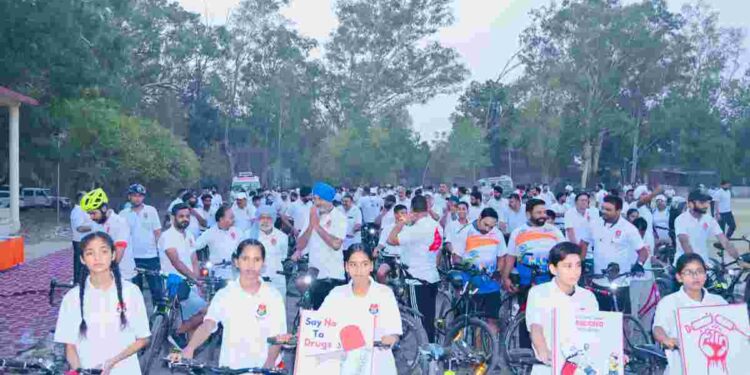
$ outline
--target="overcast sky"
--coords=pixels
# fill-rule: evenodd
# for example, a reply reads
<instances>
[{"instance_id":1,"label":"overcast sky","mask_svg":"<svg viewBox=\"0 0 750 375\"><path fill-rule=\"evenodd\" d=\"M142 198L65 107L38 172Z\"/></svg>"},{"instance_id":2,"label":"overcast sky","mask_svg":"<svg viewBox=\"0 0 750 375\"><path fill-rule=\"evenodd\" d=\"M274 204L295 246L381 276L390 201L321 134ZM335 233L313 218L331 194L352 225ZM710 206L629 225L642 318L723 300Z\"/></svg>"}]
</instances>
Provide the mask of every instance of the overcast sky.
<instances>
[{"instance_id":1,"label":"overcast sky","mask_svg":"<svg viewBox=\"0 0 750 375\"><path fill-rule=\"evenodd\" d=\"M518 47L518 35L529 23L528 13L532 9L548 4L551 0L456 0L453 4L456 21L453 26L440 32L439 39L443 45L456 48L471 72L470 80L482 81L496 78L502 68ZM295 23L302 34L315 38L323 44L337 23L332 7L334 0L291 0L291 5L283 10L283 14ZM410 109L414 122L414 126L424 139L432 139L436 132L450 129L449 117L455 107L458 95L440 95L424 105L414 106ZM742 27L747 33L750 28L750 0L705 0L720 12L720 22L722 26ZM241 0L177 0L188 10L203 14L213 24L224 23L229 12ZM685 3L695 3L691 0L667 0L671 9L677 12ZM750 60L750 38L746 38L744 58L746 65Z\"/></svg>"}]
</instances>

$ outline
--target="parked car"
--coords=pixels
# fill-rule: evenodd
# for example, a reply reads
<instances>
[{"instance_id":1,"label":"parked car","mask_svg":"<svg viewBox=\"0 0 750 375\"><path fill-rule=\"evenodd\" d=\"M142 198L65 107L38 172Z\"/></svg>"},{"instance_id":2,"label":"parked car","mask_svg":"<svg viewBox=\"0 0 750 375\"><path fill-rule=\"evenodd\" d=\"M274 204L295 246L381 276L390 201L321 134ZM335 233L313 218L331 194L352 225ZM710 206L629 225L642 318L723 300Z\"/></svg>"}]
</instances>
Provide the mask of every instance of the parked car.
<instances>
[{"instance_id":1,"label":"parked car","mask_svg":"<svg viewBox=\"0 0 750 375\"><path fill-rule=\"evenodd\" d=\"M8 190L0 188L0 208L9 208L10 206L10 194ZM19 205L21 208L25 207L25 201L23 195L19 195Z\"/></svg>"},{"instance_id":2,"label":"parked car","mask_svg":"<svg viewBox=\"0 0 750 375\"><path fill-rule=\"evenodd\" d=\"M24 208L39 207L48 207L46 208L54 207L54 202L52 198L46 193L48 189L38 188L21 188L21 195L23 198L24 202L21 206Z\"/></svg>"},{"instance_id":3,"label":"parked car","mask_svg":"<svg viewBox=\"0 0 750 375\"><path fill-rule=\"evenodd\" d=\"M60 202L60 208L64 208L67 209L72 207L70 199L66 197L60 196L56 196L52 194L51 189L43 189L48 196L49 196L52 201L52 207L54 208L58 207L56 206L58 201Z\"/></svg>"}]
</instances>

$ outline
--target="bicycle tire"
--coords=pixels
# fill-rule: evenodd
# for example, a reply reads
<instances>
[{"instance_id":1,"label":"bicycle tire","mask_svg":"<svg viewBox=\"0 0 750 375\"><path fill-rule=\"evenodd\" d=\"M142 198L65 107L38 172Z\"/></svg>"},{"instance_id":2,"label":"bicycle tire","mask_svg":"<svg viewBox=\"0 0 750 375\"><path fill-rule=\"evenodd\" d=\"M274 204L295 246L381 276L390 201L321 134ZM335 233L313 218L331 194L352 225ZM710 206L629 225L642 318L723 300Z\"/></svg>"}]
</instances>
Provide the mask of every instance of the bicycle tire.
<instances>
[{"instance_id":1,"label":"bicycle tire","mask_svg":"<svg viewBox=\"0 0 750 375\"><path fill-rule=\"evenodd\" d=\"M452 305L452 299L447 291L439 291L436 298L435 331L435 341L440 342L447 332L447 329L452 326L455 318L455 311L451 311Z\"/></svg>"},{"instance_id":2,"label":"bicycle tire","mask_svg":"<svg viewBox=\"0 0 750 375\"><path fill-rule=\"evenodd\" d=\"M520 348L518 332L520 326L525 323L525 312L519 312L511 321L503 335L502 355L505 362L505 367L509 368L514 375L525 375L530 374L533 366L529 361L523 361L524 358L529 359L534 359L535 355L532 348Z\"/></svg>"},{"instance_id":3,"label":"bicycle tire","mask_svg":"<svg viewBox=\"0 0 750 375\"><path fill-rule=\"evenodd\" d=\"M625 341L624 350L625 354L629 356L630 360L626 366L627 372L642 374L650 374L657 370L658 364L651 358L638 355L635 349L636 346L653 344L650 334L645 329L641 323L637 319L630 315L624 313L623 318L623 333Z\"/></svg>"},{"instance_id":4,"label":"bicycle tire","mask_svg":"<svg viewBox=\"0 0 750 375\"><path fill-rule=\"evenodd\" d=\"M155 358L159 357L165 341L168 327L167 327L164 315L158 314L154 316L152 323L151 335L148 347L143 353L140 359L140 366L143 375L148 375Z\"/></svg>"},{"instance_id":5,"label":"bicycle tire","mask_svg":"<svg viewBox=\"0 0 750 375\"><path fill-rule=\"evenodd\" d=\"M401 320L403 333L396 347L392 348L398 374L402 375L413 374L421 363L420 358L420 349L429 343L426 331L422 325L421 321L422 320L408 312L401 310Z\"/></svg>"},{"instance_id":6,"label":"bicycle tire","mask_svg":"<svg viewBox=\"0 0 750 375\"><path fill-rule=\"evenodd\" d=\"M455 350L449 350L456 347L457 337L462 330L465 332L461 334L463 343L462 348L475 346L472 332L465 333L468 328L477 329L482 336L482 344L483 348L480 350L473 350L474 354L478 354L485 357L489 356L489 361L484 363L486 363L488 372L493 371L499 362L500 353L498 337L493 333L489 325L479 318L462 316L456 319L456 323L448 331L443 341L443 345L450 352L455 352ZM461 364L452 366L458 374L460 370ZM466 341L465 336L470 336L473 338ZM467 368L475 368L471 366Z\"/></svg>"}]
</instances>

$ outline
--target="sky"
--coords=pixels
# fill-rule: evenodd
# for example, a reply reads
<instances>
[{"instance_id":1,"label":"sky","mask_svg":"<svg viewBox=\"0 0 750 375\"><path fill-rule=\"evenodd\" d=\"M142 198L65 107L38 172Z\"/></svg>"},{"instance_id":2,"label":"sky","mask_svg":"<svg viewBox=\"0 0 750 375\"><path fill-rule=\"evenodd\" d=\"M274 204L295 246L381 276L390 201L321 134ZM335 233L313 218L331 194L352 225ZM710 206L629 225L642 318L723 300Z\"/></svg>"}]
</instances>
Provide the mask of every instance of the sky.
<instances>
[{"instance_id":1,"label":"sky","mask_svg":"<svg viewBox=\"0 0 750 375\"><path fill-rule=\"evenodd\" d=\"M522 30L530 24L529 11L550 3L550 0L455 0L452 5L456 19L454 24L439 33L438 39L444 46L456 48L471 74L464 87L472 80L483 81L496 78L507 61L518 50L518 37ZM316 39L323 44L338 23L332 9L334 0L290 0L290 5L281 12L293 22L302 34ZM449 118L455 107L460 93L438 96L423 105L415 105L410 108L414 127L425 140L432 140L437 132L450 130ZM719 12L719 22L721 26L742 27L747 35L750 30L750 0L703 0ZM231 11L241 0L177 0L185 9L204 15L209 23L222 25ZM671 10L677 11L685 4L695 2L691 0L667 0ZM750 63L750 34L745 39L743 60L746 66ZM520 69L506 76L506 83L521 73Z\"/></svg>"}]
</instances>

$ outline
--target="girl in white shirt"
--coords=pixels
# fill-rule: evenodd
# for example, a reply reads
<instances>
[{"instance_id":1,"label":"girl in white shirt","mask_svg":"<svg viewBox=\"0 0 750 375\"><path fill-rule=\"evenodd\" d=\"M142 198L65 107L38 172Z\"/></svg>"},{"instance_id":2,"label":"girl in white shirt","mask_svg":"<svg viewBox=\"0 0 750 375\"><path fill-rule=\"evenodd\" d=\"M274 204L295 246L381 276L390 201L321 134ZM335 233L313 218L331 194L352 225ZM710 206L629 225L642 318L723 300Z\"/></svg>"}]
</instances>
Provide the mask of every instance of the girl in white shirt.
<instances>
[{"instance_id":1,"label":"girl in white shirt","mask_svg":"<svg viewBox=\"0 0 750 375\"><path fill-rule=\"evenodd\" d=\"M389 287L374 281L370 276L373 270L373 260L372 253L360 244L354 244L348 250L344 265L351 280L348 284L334 288L326 298L318 311L340 312L345 311L353 316L372 316L375 320L374 340L379 341L391 348L398 340L399 336L403 333L400 314L395 296ZM385 375L397 375L394 357L390 349L380 348L374 348L372 360L372 374Z\"/></svg>"},{"instance_id":2,"label":"girl in white shirt","mask_svg":"<svg viewBox=\"0 0 750 375\"><path fill-rule=\"evenodd\" d=\"M678 291L663 298L657 306L654 320L653 331L654 340L664 346L668 362L664 375L679 375L683 374L681 356L678 349L678 339L679 331L676 314L678 309L685 307L720 305L728 304L721 296L709 293L704 287L707 278L705 262L701 256L695 253L681 255L676 262L676 279L683 285Z\"/></svg>"},{"instance_id":3,"label":"girl in white shirt","mask_svg":"<svg viewBox=\"0 0 750 375\"><path fill-rule=\"evenodd\" d=\"M172 353L169 360L178 362L183 358L192 359L196 349L204 343L218 327L219 322L223 324L223 331L219 365L233 369L257 367L272 368L278 363L281 346L267 344L267 338L278 338L286 333L286 313L283 297L271 284L262 281L261 275L266 255L266 250L262 243L254 239L248 239L239 243L236 250L232 255L234 265L238 270L239 278L228 283L226 287L220 290L212 300L203 322L181 353Z\"/></svg>"},{"instance_id":4,"label":"girl in white shirt","mask_svg":"<svg viewBox=\"0 0 750 375\"><path fill-rule=\"evenodd\" d=\"M65 344L66 359L71 369L86 368L101 368L103 374L120 375L142 374L136 353L147 345L150 334L148 320L142 294L138 288L130 282L122 280L118 264L115 260L116 255L114 243L110 236L103 232L95 232L84 237L81 242L82 254L80 260L85 266L82 270L81 284L67 292L62 301L55 331L54 341Z\"/></svg>"},{"instance_id":5,"label":"girl in white shirt","mask_svg":"<svg viewBox=\"0 0 750 375\"><path fill-rule=\"evenodd\" d=\"M582 270L581 247L571 242L561 242L552 247L549 254L549 270L555 277L549 282L534 286L529 290L526 312L526 324L530 334L533 348L537 359L545 365L534 365L531 375L546 375L551 374L553 325L552 317L554 309L564 309L570 311L598 311L598 304L595 296L588 290L577 286Z\"/></svg>"}]
</instances>

